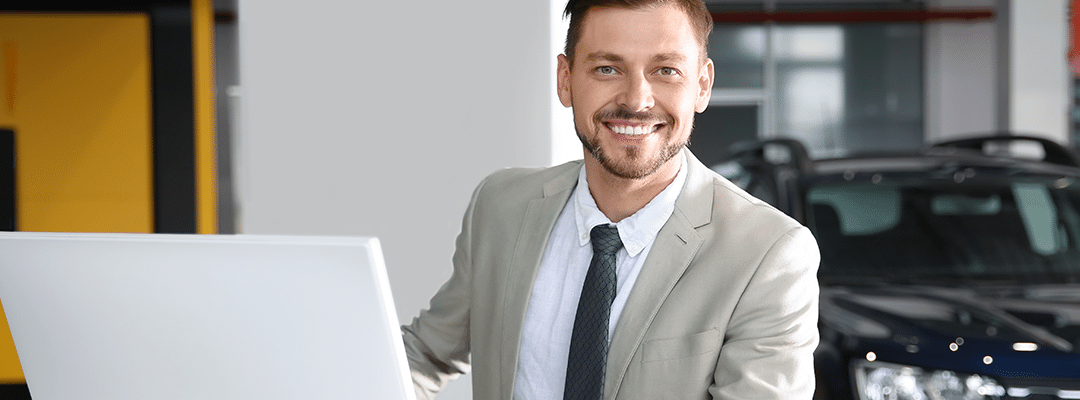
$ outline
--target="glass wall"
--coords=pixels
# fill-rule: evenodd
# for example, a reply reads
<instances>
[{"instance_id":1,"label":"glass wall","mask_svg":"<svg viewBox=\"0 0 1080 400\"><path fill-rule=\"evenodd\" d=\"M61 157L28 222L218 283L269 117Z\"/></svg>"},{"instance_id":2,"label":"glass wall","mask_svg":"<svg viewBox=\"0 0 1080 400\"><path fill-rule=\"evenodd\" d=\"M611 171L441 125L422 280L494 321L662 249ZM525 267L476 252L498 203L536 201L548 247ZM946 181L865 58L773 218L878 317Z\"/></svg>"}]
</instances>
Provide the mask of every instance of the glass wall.
<instances>
[{"instance_id":1,"label":"glass wall","mask_svg":"<svg viewBox=\"0 0 1080 400\"><path fill-rule=\"evenodd\" d=\"M703 161L721 157L730 144L746 139L786 137L800 139L815 158L834 157L859 153L918 149L922 145L923 110L922 23L869 23L802 24L717 24L710 38L709 53L716 66L714 93L709 109L698 118L691 148ZM756 132L746 133L746 121L733 121L744 131L734 132L725 117L737 110L745 119L747 106L757 110Z\"/></svg>"}]
</instances>

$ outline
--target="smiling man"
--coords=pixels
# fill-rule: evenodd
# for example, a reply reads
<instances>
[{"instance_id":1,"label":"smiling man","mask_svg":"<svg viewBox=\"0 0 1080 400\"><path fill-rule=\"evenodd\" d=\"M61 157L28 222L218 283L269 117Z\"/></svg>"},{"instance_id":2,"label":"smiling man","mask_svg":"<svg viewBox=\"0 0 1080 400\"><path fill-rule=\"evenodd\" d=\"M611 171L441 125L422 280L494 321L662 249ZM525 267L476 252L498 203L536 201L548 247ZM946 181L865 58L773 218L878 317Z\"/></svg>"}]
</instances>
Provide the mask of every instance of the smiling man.
<instances>
[{"instance_id":1,"label":"smiling man","mask_svg":"<svg viewBox=\"0 0 1080 400\"><path fill-rule=\"evenodd\" d=\"M819 257L815 241L806 228L707 169L685 147L691 135L694 115L708 106L714 73L706 52L711 17L701 0L571 0L565 9L570 21L565 54L558 56L558 94L562 104L573 109L575 127L583 145L585 159L550 168L504 170L487 177L474 192L457 243L452 276L403 334L418 397L433 398L450 379L472 370L474 399L810 399L814 391L813 351L818 342L816 273Z\"/></svg>"}]
</instances>

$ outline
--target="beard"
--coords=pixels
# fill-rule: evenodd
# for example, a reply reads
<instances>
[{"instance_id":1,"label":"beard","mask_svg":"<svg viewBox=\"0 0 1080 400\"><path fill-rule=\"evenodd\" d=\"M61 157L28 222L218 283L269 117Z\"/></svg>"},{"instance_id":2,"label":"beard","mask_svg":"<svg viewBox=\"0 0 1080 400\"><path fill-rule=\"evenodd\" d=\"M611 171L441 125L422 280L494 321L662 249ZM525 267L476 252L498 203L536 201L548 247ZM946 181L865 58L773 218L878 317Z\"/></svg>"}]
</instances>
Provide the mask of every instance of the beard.
<instances>
[{"instance_id":1,"label":"beard","mask_svg":"<svg viewBox=\"0 0 1080 400\"><path fill-rule=\"evenodd\" d=\"M603 168L613 175L626 179L639 179L649 176L680 152L687 145L688 140L677 141L664 144L658 151L652 154L643 154L643 149L637 146L628 146L623 148L608 149L602 146L599 139L603 125L602 120L607 119L618 119L644 121L662 121L665 125L659 129L674 129L674 121L671 117L663 118L647 112L639 113L620 108L615 110L598 113L593 119L595 130L592 135L584 135L575 119L575 130L579 139L585 148L600 164ZM626 154L622 159L615 157L620 150Z\"/></svg>"}]
</instances>

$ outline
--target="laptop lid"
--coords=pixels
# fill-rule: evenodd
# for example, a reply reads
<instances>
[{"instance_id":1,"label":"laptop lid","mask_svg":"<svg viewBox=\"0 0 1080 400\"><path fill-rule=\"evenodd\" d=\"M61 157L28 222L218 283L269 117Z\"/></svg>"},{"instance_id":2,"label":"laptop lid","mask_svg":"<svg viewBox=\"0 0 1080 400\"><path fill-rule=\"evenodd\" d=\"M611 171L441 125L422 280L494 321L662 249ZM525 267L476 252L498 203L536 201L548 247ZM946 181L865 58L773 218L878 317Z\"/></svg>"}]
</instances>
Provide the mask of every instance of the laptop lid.
<instances>
[{"instance_id":1,"label":"laptop lid","mask_svg":"<svg viewBox=\"0 0 1080 400\"><path fill-rule=\"evenodd\" d=\"M0 297L32 397L36 400L71 399L414 399L414 393L379 244L376 238L230 235L83 234L0 232Z\"/></svg>"}]
</instances>

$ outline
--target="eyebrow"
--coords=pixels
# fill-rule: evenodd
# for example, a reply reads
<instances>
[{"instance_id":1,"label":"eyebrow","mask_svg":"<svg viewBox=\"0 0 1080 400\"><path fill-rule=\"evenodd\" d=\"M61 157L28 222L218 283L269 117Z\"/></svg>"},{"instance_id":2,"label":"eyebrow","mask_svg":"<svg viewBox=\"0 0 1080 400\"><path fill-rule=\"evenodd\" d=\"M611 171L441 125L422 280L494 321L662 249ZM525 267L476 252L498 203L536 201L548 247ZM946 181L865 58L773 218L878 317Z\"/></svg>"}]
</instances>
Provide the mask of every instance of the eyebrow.
<instances>
[{"instance_id":1,"label":"eyebrow","mask_svg":"<svg viewBox=\"0 0 1080 400\"><path fill-rule=\"evenodd\" d=\"M590 53L586 58L587 61L600 61L615 62L619 62L624 61L622 57L616 54L605 52L596 52L594 53Z\"/></svg>"},{"instance_id":2,"label":"eyebrow","mask_svg":"<svg viewBox=\"0 0 1080 400\"><path fill-rule=\"evenodd\" d=\"M675 53L662 53L654 56L653 60L659 62L667 61L670 62L684 62L688 58L681 54Z\"/></svg>"},{"instance_id":3,"label":"eyebrow","mask_svg":"<svg viewBox=\"0 0 1080 400\"><path fill-rule=\"evenodd\" d=\"M600 61L615 62L615 63L624 61L623 57L614 53L604 52L594 52L596 53L591 53L586 56L586 61ZM653 57L653 62L683 62L688 58L683 55L676 53L661 53Z\"/></svg>"}]
</instances>

